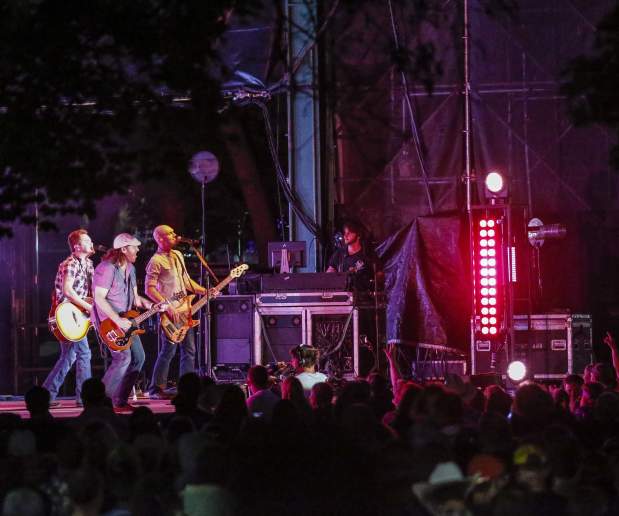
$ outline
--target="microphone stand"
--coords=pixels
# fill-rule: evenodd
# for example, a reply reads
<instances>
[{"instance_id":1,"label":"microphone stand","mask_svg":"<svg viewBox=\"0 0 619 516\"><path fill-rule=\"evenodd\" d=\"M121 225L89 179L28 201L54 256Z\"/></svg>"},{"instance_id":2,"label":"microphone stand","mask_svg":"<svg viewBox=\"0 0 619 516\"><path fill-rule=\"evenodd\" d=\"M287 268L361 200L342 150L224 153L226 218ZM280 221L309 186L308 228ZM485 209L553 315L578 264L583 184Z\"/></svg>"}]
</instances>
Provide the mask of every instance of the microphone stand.
<instances>
[{"instance_id":1,"label":"microphone stand","mask_svg":"<svg viewBox=\"0 0 619 516\"><path fill-rule=\"evenodd\" d=\"M199 340L203 348L203 353L198 351L198 369L201 376L211 375L212 366L211 361L211 326L212 318L210 306L210 301L205 304L205 310L201 316L202 322L201 337ZM201 276L208 294L211 287L210 278L212 275L216 282L220 282L202 255L205 254L206 244L205 218L206 214L205 197L206 199L206 180L201 181L202 224L201 231L202 253L192 244L190 246L197 256L201 263Z\"/></svg>"},{"instance_id":2,"label":"microphone stand","mask_svg":"<svg viewBox=\"0 0 619 516\"><path fill-rule=\"evenodd\" d=\"M201 374L210 376L212 368L211 359L211 329L212 317L210 303L210 299L205 305L205 311L203 315L202 328L203 337L202 341L204 346L205 353L204 354L205 362L202 358L202 353L199 354L199 369ZM193 244L191 247L200 261L201 262L201 266L207 273L204 279L205 287L208 290L206 294L208 297L211 286L210 278L212 277L217 284L219 280L201 253ZM201 273L204 277L204 272Z\"/></svg>"}]
</instances>

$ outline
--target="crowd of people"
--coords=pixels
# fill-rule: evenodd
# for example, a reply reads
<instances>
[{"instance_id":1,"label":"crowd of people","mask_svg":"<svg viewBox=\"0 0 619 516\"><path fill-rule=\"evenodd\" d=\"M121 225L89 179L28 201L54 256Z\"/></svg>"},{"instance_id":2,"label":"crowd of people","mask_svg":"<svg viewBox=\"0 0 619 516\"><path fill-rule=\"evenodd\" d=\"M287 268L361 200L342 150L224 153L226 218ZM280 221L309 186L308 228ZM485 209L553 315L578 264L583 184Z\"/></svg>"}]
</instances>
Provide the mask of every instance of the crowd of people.
<instances>
[{"instance_id":1,"label":"crowd of people","mask_svg":"<svg viewBox=\"0 0 619 516\"><path fill-rule=\"evenodd\" d=\"M444 383L420 385L413 381L377 374L334 386L308 369L308 350L296 348L296 374L275 384L264 366L253 366L248 373L248 393L239 385L219 384L190 372L179 379L173 414L156 416L144 405L127 415L115 413L102 381L94 377L85 381L80 392L84 410L73 420L56 420L49 411L50 395L44 387L33 387L25 397L30 419L7 413L0 415L0 484L3 515L231 515L243 514L510 515L610 515L619 513L619 397L616 372L611 364L601 363L587 368L584 375L568 375L561 386L548 387L532 382L522 383L512 394L497 384L478 389L460 377L449 375Z\"/></svg>"}]
</instances>

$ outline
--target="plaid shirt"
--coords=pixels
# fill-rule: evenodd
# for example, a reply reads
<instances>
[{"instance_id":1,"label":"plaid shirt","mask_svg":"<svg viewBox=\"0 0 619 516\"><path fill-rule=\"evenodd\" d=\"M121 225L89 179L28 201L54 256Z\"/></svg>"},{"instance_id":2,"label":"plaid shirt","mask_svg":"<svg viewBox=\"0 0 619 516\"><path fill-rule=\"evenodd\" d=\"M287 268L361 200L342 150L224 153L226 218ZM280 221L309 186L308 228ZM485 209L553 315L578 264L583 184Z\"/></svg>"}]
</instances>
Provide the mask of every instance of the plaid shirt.
<instances>
[{"instance_id":1,"label":"plaid shirt","mask_svg":"<svg viewBox=\"0 0 619 516\"><path fill-rule=\"evenodd\" d=\"M88 258L82 263L75 255L71 255L59 265L55 280L55 291L57 303L62 302L65 298L63 291L64 280L67 276L71 281L73 289L79 297L83 299L91 296L91 282L94 271L93 261Z\"/></svg>"}]
</instances>

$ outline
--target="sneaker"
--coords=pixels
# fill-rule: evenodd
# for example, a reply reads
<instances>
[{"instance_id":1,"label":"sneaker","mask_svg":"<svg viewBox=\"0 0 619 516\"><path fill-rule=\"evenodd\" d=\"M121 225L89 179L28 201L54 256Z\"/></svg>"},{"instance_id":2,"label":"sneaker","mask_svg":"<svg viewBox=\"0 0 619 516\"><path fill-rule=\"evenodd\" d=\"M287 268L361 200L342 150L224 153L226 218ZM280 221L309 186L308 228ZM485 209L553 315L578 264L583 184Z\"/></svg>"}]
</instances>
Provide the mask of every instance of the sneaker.
<instances>
[{"instance_id":1,"label":"sneaker","mask_svg":"<svg viewBox=\"0 0 619 516\"><path fill-rule=\"evenodd\" d=\"M128 403L120 405L114 406L114 412L118 414L125 414L132 413L135 409L136 407Z\"/></svg>"},{"instance_id":2,"label":"sneaker","mask_svg":"<svg viewBox=\"0 0 619 516\"><path fill-rule=\"evenodd\" d=\"M171 387L164 390L164 393L171 397L175 397L177 394L177 388L175 387Z\"/></svg>"},{"instance_id":3,"label":"sneaker","mask_svg":"<svg viewBox=\"0 0 619 516\"><path fill-rule=\"evenodd\" d=\"M164 391L154 391L149 394L149 398L152 400L169 400L173 398L174 396Z\"/></svg>"}]
</instances>

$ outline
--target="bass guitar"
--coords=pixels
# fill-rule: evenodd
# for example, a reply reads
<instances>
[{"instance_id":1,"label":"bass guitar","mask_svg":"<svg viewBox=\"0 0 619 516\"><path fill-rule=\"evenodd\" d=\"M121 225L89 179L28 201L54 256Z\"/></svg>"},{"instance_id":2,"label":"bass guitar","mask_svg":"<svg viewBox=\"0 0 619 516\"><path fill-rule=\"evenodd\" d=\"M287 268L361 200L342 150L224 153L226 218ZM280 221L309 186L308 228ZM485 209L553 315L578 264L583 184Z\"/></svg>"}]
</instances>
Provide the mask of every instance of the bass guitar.
<instances>
[{"instance_id":1,"label":"bass guitar","mask_svg":"<svg viewBox=\"0 0 619 516\"><path fill-rule=\"evenodd\" d=\"M140 314L137 310L131 310L119 314L121 317L129 319L132 324L131 328L126 331L122 330L119 326L110 319L106 319L100 322L99 333L101 338L108 347L110 349L114 351L123 351L127 349L131 346L131 336L145 333L145 330L140 327L141 323L158 312L161 306L170 302L165 300L160 303L155 304L148 310ZM175 300L183 298L182 294L177 294L171 298Z\"/></svg>"},{"instance_id":2,"label":"bass guitar","mask_svg":"<svg viewBox=\"0 0 619 516\"><path fill-rule=\"evenodd\" d=\"M55 299L55 295L52 296L53 301L48 316L48 326L51 333L60 341L66 341L77 342L84 338L91 326L89 314L82 308L67 300L60 303L56 304ZM86 298L85 301L92 305L92 298Z\"/></svg>"},{"instance_id":3,"label":"bass guitar","mask_svg":"<svg viewBox=\"0 0 619 516\"><path fill-rule=\"evenodd\" d=\"M192 316L206 304L213 296L208 293L193 305L191 304L196 295L186 295L177 305L171 304L180 314L180 320L176 323L165 313L161 313L161 325L167 338L174 343L178 343L183 341L189 329L199 325L199 320L192 319ZM229 284L234 279L238 278L244 274L249 268L248 264L243 264L231 270L228 276L217 285L209 290L219 292Z\"/></svg>"}]
</instances>

